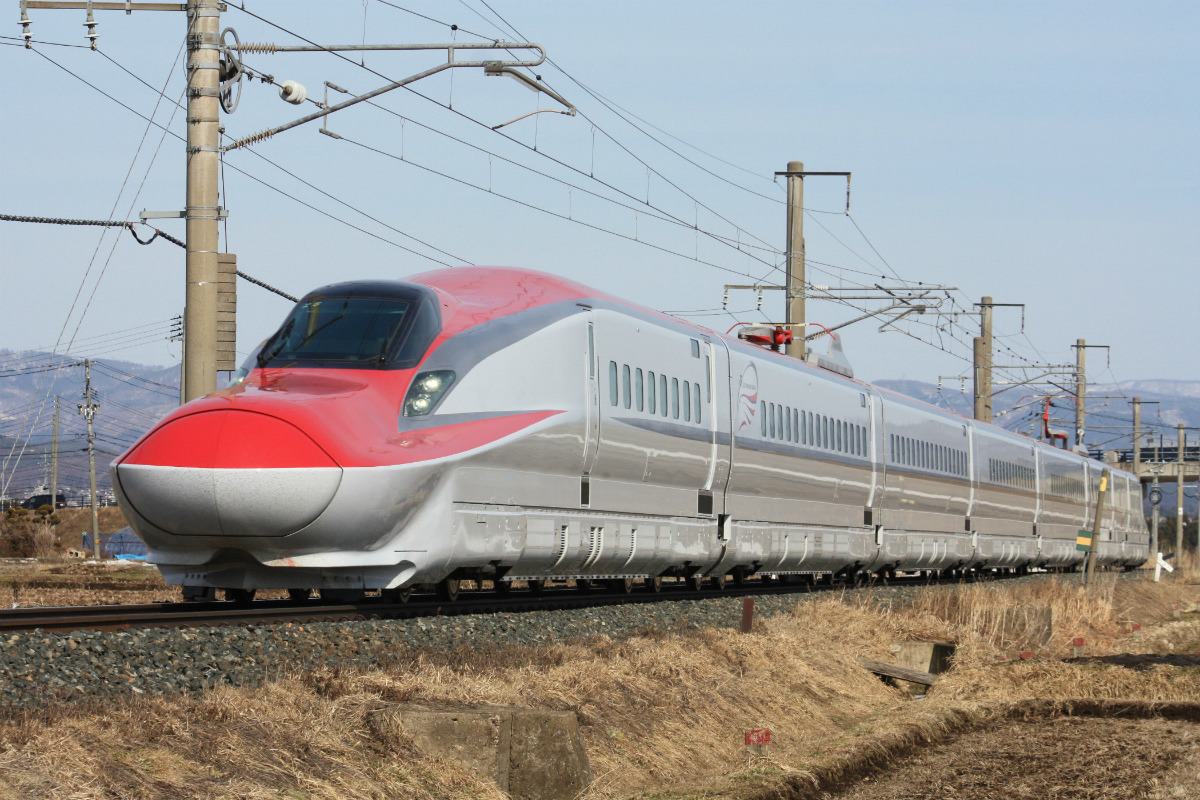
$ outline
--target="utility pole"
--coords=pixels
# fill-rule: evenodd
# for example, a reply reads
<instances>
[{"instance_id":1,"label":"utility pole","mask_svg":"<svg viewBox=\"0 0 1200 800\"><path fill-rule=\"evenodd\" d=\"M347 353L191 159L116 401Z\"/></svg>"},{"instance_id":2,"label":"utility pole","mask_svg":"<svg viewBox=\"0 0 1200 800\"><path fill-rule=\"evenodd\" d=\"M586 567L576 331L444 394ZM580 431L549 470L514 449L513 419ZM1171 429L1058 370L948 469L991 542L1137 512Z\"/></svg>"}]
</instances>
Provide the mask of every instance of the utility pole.
<instances>
[{"instance_id":1,"label":"utility pole","mask_svg":"<svg viewBox=\"0 0 1200 800\"><path fill-rule=\"evenodd\" d=\"M85 359L85 391L83 403L78 404L79 413L85 417L87 425L87 440L89 461L91 513L93 544L93 553L96 560L101 559L101 552L99 540L98 505L98 497L96 483L94 418L99 409L99 405L93 401L90 377L90 359Z\"/></svg>"},{"instance_id":2,"label":"utility pole","mask_svg":"<svg viewBox=\"0 0 1200 800\"><path fill-rule=\"evenodd\" d=\"M1150 551L1151 557L1156 558L1160 550L1159 533L1161 490L1159 486L1159 473L1162 465L1155 465L1150 496L1152 508L1151 527L1151 544Z\"/></svg>"},{"instance_id":3,"label":"utility pole","mask_svg":"<svg viewBox=\"0 0 1200 800\"><path fill-rule=\"evenodd\" d=\"M1177 476L1177 497L1175 541L1175 566L1179 568L1182 558L1184 517L1184 474L1185 466L1184 461L1185 435L1184 424L1178 423Z\"/></svg>"},{"instance_id":4,"label":"utility pole","mask_svg":"<svg viewBox=\"0 0 1200 800\"><path fill-rule=\"evenodd\" d=\"M218 184L219 167L220 17L221 3L216 0L187 0L187 165L185 217L186 225L184 378L183 398L186 402L215 391L217 368L218 234L219 209Z\"/></svg>"},{"instance_id":5,"label":"utility pole","mask_svg":"<svg viewBox=\"0 0 1200 800\"><path fill-rule=\"evenodd\" d=\"M1084 339L1078 339L1073 346L1076 350L1076 363L1075 374L1076 384L1075 443L1076 447L1086 447L1084 440L1086 433L1086 394L1087 390L1085 349L1092 348L1110 350L1109 346L1103 345L1088 345Z\"/></svg>"},{"instance_id":6,"label":"utility pole","mask_svg":"<svg viewBox=\"0 0 1200 800\"><path fill-rule=\"evenodd\" d=\"M1075 421L1075 443L1076 447L1084 446L1084 440L1086 420L1085 411L1087 382L1086 381L1086 340L1078 339L1075 346L1076 352L1076 398Z\"/></svg>"},{"instance_id":7,"label":"utility pole","mask_svg":"<svg viewBox=\"0 0 1200 800\"><path fill-rule=\"evenodd\" d=\"M980 306L981 328L981 335L973 339L974 369L974 419L990 423L993 419L992 405L993 383L992 373L993 355L993 297L986 296L981 298Z\"/></svg>"},{"instance_id":8,"label":"utility pole","mask_svg":"<svg viewBox=\"0 0 1200 800\"><path fill-rule=\"evenodd\" d=\"M785 326L792 331L792 342L786 345L784 351L787 355L804 360L806 354L805 331L807 321L805 304L807 295L805 248L803 232L804 194L803 179L807 176L843 176L847 179L846 213L849 213L850 172L806 172L802 161L793 161L788 163L786 171L775 173L776 177L787 176L787 235L785 293Z\"/></svg>"},{"instance_id":9,"label":"utility pole","mask_svg":"<svg viewBox=\"0 0 1200 800\"><path fill-rule=\"evenodd\" d=\"M50 498L50 504L52 509L51 516L57 508L57 493L59 446L60 404L61 397L55 396L55 408L52 426L51 461Z\"/></svg>"},{"instance_id":10,"label":"utility pole","mask_svg":"<svg viewBox=\"0 0 1200 800\"><path fill-rule=\"evenodd\" d=\"M1139 397L1132 398L1133 412L1133 439L1132 456L1134 468L1133 473L1140 478L1141 450L1141 401Z\"/></svg>"},{"instance_id":11,"label":"utility pole","mask_svg":"<svg viewBox=\"0 0 1200 800\"><path fill-rule=\"evenodd\" d=\"M786 288L785 322L793 333L792 341L785 346L785 354L804 360L806 353L805 331L806 317L806 257L803 233L803 219L804 163L799 161L792 161L787 164L787 259L785 284Z\"/></svg>"}]
</instances>

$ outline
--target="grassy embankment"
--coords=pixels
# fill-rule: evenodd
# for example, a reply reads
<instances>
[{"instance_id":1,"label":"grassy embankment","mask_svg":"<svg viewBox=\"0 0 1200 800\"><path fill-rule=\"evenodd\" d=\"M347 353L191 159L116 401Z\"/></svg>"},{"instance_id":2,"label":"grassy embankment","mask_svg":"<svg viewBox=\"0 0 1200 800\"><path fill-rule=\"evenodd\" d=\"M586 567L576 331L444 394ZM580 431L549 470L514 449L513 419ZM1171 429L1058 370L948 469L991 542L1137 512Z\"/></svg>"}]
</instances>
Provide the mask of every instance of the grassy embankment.
<instances>
[{"instance_id":1,"label":"grassy embankment","mask_svg":"<svg viewBox=\"0 0 1200 800\"><path fill-rule=\"evenodd\" d=\"M749 636L730 628L695 632L647 631L638 637L482 653L434 653L360 673L333 671L292 676L257 689L219 689L194 698L135 698L108 706L75 706L13 716L0 722L0 797L343 798L501 798L497 788L449 763L421 756L401 729L377 723L376 712L397 703L514 705L573 710L581 720L595 777L587 798L805 797L857 774L899 752L1005 716L1028 701L1122 700L1200 703L1200 667L1157 665L1138 671L1100 662L1066 663L1074 636L1086 637L1089 653L1200 653L1200 592L1195 571L1170 582L1116 581L1109 576L1088 593L1071 580L929 588L903 607L879 607L860 594L822 595L797 604L794 613L758 620ZM956 665L921 701L885 684L856 664L859 657L890 661L889 644L907 640L945 640L957 643ZM769 758L747 758L741 743L745 728L771 727L775 739ZM1053 618L1053 635L1043 643L1045 611ZM1022 649L1034 652L1032 660L1013 660ZM1176 602L1184 607L1180 620L1171 615Z\"/></svg>"}]
</instances>

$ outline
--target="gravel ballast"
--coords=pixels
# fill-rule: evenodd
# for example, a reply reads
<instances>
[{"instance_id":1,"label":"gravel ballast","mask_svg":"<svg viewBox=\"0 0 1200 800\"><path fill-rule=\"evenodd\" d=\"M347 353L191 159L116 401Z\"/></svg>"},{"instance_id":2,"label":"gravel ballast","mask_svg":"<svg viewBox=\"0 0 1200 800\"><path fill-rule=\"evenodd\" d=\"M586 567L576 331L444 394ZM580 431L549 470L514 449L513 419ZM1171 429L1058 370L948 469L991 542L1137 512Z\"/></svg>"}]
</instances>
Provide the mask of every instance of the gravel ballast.
<instances>
[{"instance_id":1,"label":"gravel ballast","mask_svg":"<svg viewBox=\"0 0 1200 800\"><path fill-rule=\"evenodd\" d=\"M290 673L332 666L366 668L423 652L539 645L582 640L599 635L620 638L651 630L677 632L712 627L734 627L740 623L743 597L722 597L705 600L678 600L563 610L379 620L302 622L209 628L148 628L114 632L80 631L64 633L38 631L9 634L0 639L0 705L15 708L42 706L48 701L137 694L196 693L217 685L254 685ZM755 597L756 617L792 611L798 603L830 595L824 591L812 594L777 594ZM923 586L879 586L853 591L881 603L894 602ZM1042 580L1044 575L1014 580Z\"/></svg>"}]
</instances>

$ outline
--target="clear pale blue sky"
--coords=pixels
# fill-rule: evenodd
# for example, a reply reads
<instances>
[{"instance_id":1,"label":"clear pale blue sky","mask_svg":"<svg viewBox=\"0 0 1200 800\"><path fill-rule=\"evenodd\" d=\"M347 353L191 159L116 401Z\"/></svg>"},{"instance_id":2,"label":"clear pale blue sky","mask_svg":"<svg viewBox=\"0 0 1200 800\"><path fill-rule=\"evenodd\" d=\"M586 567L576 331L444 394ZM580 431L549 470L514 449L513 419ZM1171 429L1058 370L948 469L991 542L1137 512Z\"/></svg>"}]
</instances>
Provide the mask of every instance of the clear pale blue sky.
<instances>
[{"instance_id":1,"label":"clear pale blue sky","mask_svg":"<svg viewBox=\"0 0 1200 800\"><path fill-rule=\"evenodd\" d=\"M380 103L410 121L363 104L336 114L328 125L347 139L328 139L312 123L252 148L297 178L244 150L228 154L224 203L231 211L223 247L238 254L240 269L295 294L338 279L403 276L439 266L370 234L451 263L518 265L556 272L665 311L721 308L724 283L778 282L779 252L784 243L783 191L772 175L795 159L811 170L853 171L852 216L817 213L805 221L812 282L834 285L904 280L955 286L959 309L983 295L1026 306L1024 336L1019 310L996 311L1002 364L1028 359L1069 362L1076 338L1112 346L1110 372L1101 351L1088 356L1094 379L1199 378L1197 248L1200 243L1200 5L1183 2L758 2L561 3L489 0L490 7L556 61L536 70L589 118L543 114L492 133L489 127L552 103L510 81L462 69L413 86L436 103L399 89ZM183 206L184 147L98 91L150 116L158 96L116 64L178 100L184 80L177 56L185 24L179 12L97 12L102 52L38 44L38 51L97 87L91 88L39 55L16 46L17 2L10 1L0 53L0 213L70 218L135 218L139 210L178 210ZM78 339L147 325L128 348L76 345L77 352L161 364L177 363L180 346L161 340L163 321L183 310L183 251L160 241L147 247L100 230L0 222L3 310L0 348L47 347L76 330ZM515 39L481 0L408 0L394 4L461 27L459 32L372 0L350 2L247 1L249 11L318 43L477 41L471 33ZM972 320L927 317L899 325L949 353L865 321L845 330L845 348L861 377L923 379L968 373ZM324 79L361 93L382 85L379 76L326 54L246 56L257 70L304 83L318 99ZM247 84L239 110L222 121L237 138L308 113L280 101L270 86ZM273 329L288 303L242 282L239 349L246 352ZM768 293L760 315L753 293L734 293L727 314L690 317L723 332L733 321L781 317L780 293ZM83 44L83 11L31 11L37 41ZM232 5L222 20L246 41L299 41ZM435 63L436 54L369 54L365 66L396 79ZM805 204L817 211L842 211L845 186L836 178L809 179ZM642 126L679 153L737 186L703 171L622 121L579 83L665 132ZM834 325L862 312L829 303L811 303L809 318ZM503 156L576 186L525 172L495 157ZM655 223L646 212L673 214L684 226ZM424 124L497 155L471 148L419 127ZM696 225L735 244L731 248L686 227ZM597 229L610 230L673 251L669 253ZM182 238L182 221L159 225ZM169 126L182 134L182 111Z\"/></svg>"}]
</instances>

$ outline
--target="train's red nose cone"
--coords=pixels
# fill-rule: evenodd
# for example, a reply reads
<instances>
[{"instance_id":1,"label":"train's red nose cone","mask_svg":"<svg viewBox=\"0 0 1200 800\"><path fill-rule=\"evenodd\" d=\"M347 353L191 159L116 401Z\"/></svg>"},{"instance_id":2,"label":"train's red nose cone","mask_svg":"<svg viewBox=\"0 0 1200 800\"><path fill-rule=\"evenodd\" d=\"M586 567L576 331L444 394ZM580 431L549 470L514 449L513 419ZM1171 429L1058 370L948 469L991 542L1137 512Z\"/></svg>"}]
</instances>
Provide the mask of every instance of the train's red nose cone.
<instances>
[{"instance_id":1,"label":"train's red nose cone","mask_svg":"<svg viewBox=\"0 0 1200 800\"><path fill-rule=\"evenodd\" d=\"M178 467L230 469L336 467L337 463L306 434L288 422L266 414L237 410L215 410L188 415L167 423L128 454L120 463Z\"/></svg>"},{"instance_id":2,"label":"train's red nose cone","mask_svg":"<svg viewBox=\"0 0 1200 800\"><path fill-rule=\"evenodd\" d=\"M314 520L330 503L341 481L341 468L313 439L290 423L266 414L241 410L223 409L186 415L165 424L127 454L114 468L126 498L146 520L160 529L181 535L280 536L295 532Z\"/></svg>"}]
</instances>

